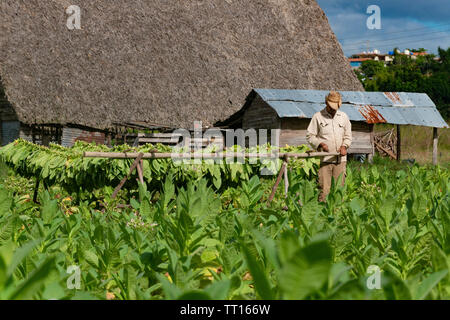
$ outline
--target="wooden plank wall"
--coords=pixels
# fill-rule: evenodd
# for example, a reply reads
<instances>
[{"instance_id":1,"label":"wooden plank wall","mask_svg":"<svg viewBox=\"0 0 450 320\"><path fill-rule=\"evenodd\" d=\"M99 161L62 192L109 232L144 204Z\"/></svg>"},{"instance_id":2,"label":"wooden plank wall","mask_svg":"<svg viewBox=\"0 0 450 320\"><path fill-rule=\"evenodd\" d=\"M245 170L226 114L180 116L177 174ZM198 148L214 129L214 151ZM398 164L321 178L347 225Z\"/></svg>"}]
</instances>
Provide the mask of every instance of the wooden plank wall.
<instances>
[{"instance_id":1,"label":"wooden plank wall","mask_svg":"<svg viewBox=\"0 0 450 320\"><path fill-rule=\"evenodd\" d=\"M242 125L244 130L251 129L280 129L280 119L275 111L265 102L258 96L254 100L252 104L245 113L243 117L243 121Z\"/></svg>"},{"instance_id":2,"label":"wooden plank wall","mask_svg":"<svg viewBox=\"0 0 450 320\"><path fill-rule=\"evenodd\" d=\"M374 151L373 146L373 136L372 138L373 130L373 125L362 122L352 122L352 135L353 139L351 148L349 149L349 153L373 154Z\"/></svg>"},{"instance_id":3,"label":"wooden plank wall","mask_svg":"<svg viewBox=\"0 0 450 320\"><path fill-rule=\"evenodd\" d=\"M81 128L64 127L62 131L61 144L65 147L72 147L76 141L84 141L90 143L94 142L101 145L106 143L106 138L105 133L99 132L80 129Z\"/></svg>"},{"instance_id":4,"label":"wooden plank wall","mask_svg":"<svg viewBox=\"0 0 450 320\"><path fill-rule=\"evenodd\" d=\"M306 138L306 131L311 119L284 118L281 122L280 146L291 145L297 145L308 144ZM373 151L371 139L372 126L363 122L352 122L352 137L353 139L351 148L349 149L349 153L353 153L371 154Z\"/></svg>"}]
</instances>

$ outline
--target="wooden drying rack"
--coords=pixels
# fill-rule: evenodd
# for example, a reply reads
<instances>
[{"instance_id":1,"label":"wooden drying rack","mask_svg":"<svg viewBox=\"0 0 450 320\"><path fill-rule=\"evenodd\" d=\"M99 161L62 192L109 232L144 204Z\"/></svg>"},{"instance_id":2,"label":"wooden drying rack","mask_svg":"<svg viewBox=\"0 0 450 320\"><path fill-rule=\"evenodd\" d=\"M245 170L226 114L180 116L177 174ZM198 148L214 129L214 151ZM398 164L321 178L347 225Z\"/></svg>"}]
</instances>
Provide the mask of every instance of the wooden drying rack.
<instances>
[{"instance_id":1,"label":"wooden drying rack","mask_svg":"<svg viewBox=\"0 0 450 320\"><path fill-rule=\"evenodd\" d=\"M288 171L287 173L289 159L310 158L332 156L338 156L338 160L340 163L340 153L311 152L303 153L270 153L266 154L250 153L181 153L161 153L157 152L145 153L130 153L124 152L120 153L102 152L84 152L83 157L88 158L124 159L135 159L129 171L128 175L124 177L114 191L112 197L114 199L132 173L137 169L139 181L144 184L143 171L143 159L200 159L214 160L215 159L246 158L273 159L283 159L283 163L269 197L268 204L272 202L279 184L284 174L285 192L285 196L287 197L289 185L288 176Z\"/></svg>"}]
</instances>

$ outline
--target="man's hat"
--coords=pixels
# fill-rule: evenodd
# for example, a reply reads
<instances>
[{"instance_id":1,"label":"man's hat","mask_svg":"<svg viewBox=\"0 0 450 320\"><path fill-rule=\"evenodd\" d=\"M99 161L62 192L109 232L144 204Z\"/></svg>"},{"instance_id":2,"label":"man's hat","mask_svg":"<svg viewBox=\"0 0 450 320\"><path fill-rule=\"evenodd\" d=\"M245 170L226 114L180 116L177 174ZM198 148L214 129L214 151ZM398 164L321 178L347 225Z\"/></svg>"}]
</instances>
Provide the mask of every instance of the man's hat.
<instances>
[{"instance_id":1,"label":"man's hat","mask_svg":"<svg viewBox=\"0 0 450 320\"><path fill-rule=\"evenodd\" d=\"M335 91L331 91L327 96L326 98L326 102L332 109L337 110L341 107L342 103L342 99L340 93Z\"/></svg>"}]
</instances>

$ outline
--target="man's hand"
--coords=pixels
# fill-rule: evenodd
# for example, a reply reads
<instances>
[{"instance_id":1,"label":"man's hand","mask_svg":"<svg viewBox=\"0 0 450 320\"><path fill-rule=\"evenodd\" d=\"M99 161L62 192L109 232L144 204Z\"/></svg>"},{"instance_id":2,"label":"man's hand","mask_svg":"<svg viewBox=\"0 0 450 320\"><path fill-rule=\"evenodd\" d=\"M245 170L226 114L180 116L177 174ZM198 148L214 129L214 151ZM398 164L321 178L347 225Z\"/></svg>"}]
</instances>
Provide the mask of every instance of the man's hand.
<instances>
[{"instance_id":1,"label":"man's hand","mask_svg":"<svg viewBox=\"0 0 450 320\"><path fill-rule=\"evenodd\" d=\"M345 146L341 146L340 148L340 152L341 156L346 156L347 154L347 148Z\"/></svg>"},{"instance_id":2,"label":"man's hand","mask_svg":"<svg viewBox=\"0 0 450 320\"><path fill-rule=\"evenodd\" d=\"M329 149L327 145L328 144L322 143L318 146L321 147L324 152L329 152Z\"/></svg>"}]
</instances>

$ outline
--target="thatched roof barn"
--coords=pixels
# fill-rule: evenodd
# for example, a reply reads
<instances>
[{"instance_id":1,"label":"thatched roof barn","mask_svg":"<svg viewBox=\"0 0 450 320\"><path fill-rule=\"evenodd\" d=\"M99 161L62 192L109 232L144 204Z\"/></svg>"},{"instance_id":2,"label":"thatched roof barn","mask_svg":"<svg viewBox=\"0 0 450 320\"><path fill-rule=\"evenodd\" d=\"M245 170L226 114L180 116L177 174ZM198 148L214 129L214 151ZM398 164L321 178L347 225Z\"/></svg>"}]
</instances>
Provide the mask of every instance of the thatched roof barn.
<instances>
[{"instance_id":1,"label":"thatched roof barn","mask_svg":"<svg viewBox=\"0 0 450 320\"><path fill-rule=\"evenodd\" d=\"M66 8L75 3L68 0L2 0L0 5L0 74L7 98L13 107L20 122L28 124L74 124L101 129L111 128L118 123L142 123L172 127L192 127L194 120L202 120L205 127L227 118L241 108L249 91L253 88L264 87L289 89L362 90L361 85L353 74L323 11L314 0L210 0L206 1L152 0L79 0L75 2L81 9L81 30L68 30Z\"/></svg>"}]
</instances>

